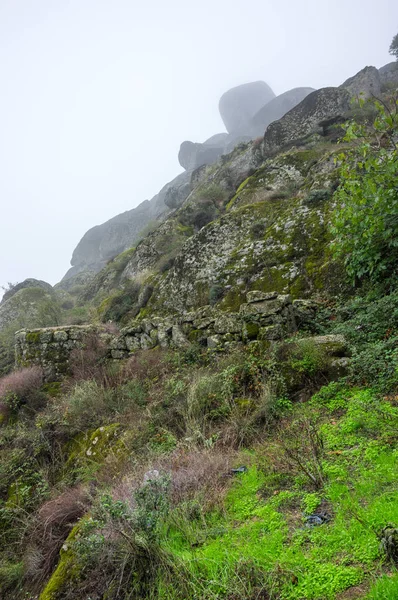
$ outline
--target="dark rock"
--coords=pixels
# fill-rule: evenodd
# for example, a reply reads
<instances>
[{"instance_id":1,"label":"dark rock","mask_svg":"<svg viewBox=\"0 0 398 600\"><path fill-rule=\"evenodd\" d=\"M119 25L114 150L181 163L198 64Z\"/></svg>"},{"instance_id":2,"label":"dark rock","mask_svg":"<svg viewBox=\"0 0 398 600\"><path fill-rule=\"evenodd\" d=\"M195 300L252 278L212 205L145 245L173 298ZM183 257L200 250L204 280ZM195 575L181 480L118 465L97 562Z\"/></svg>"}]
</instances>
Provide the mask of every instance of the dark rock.
<instances>
[{"instance_id":1,"label":"dark rock","mask_svg":"<svg viewBox=\"0 0 398 600\"><path fill-rule=\"evenodd\" d=\"M284 115L298 104L307 96L315 90L309 87L304 87L300 88L295 88L284 93L274 98L259 110L253 117L250 122L251 132L254 135L264 135L264 133L269 124L283 117Z\"/></svg>"},{"instance_id":2,"label":"dark rock","mask_svg":"<svg viewBox=\"0 0 398 600\"><path fill-rule=\"evenodd\" d=\"M398 564L398 528L393 525L389 525L384 527L381 533L380 538L380 548L393 563Z\"/></svg>"},{"instance_id":3,"label":"dark rock","mask_svg":"<svg viewBox=\"0 0 398 600\"><path fill-rule=\"evenodd\" d=\"M262 81L258 81L241 85L233 88L224 93L219 102L219 110L225 126L229 133L235 133L244 132L247 128L247 124L254 115L265 105L276 96L269 85Z\"/></svg>"},{"instance_id":4,"label":"dark rock","mask_svg":"<svg viewBox=\"0 0 398 600\"><path fill-rule=\"evenodd\" d=\"M264 136L264 152L265 156L274 154L279 150L290 145L294 142L305 137L319 129L319 125L322 121L342 115L350 109L350 93L344 88L332 88L323 88L311 93L301 102L278 121L271 123L267 129Z\"/></svg>"},{"instance_id":5,"label":"dark rock","mask_svg":"<svg viewBox=\"0 0 398 600\"><path fill-rule=\"evenodd\" d=\"M240 467L232 469L231 468L231 473L234 474L239 474L246 473L248 470L246 466L240 466Z\"/></svg>"},{"instance_id":6,"label":"dark rock","mask_svg":"<svg viewBox=\"0 0 398 600\"><path fill-rule=\"evenodd\" d=\"M304 517L304 519L308 527L318 526L328 522L331 520L331 516L328 513L324 512L320 512L322 513L318 513L310 515Z\"/></svg>"}]
</instances>

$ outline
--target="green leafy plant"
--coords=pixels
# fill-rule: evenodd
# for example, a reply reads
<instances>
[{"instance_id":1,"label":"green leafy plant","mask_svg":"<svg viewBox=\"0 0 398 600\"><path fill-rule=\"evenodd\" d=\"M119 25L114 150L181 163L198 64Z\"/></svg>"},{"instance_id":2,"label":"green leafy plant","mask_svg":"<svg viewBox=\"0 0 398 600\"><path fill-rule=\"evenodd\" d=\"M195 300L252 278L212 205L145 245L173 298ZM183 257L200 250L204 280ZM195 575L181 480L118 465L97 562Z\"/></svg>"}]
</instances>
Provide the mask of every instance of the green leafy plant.
<instances>
[{"instance_id":1,"label":"green leafy plant","mask_svg":"<svg viewBox=\"0 0 398 600\"><path fill-rule=\"evenodd\" d=\"M378 114L371 127L351 121L347 124L344 142L351 145L350 149L339 154L336 160L340 163L340 172L342 183L334 195L336 207L333 217L331 231L334 237L333 251L336 258L343 260L348 275L354 283L366 277L376 280L390 275L396 267L398 260L398 188L397 184L398 164L398 149L395 138L398 127L398 100L394 98L387 102L375 101Z\"/></svg>"}]
</instances>

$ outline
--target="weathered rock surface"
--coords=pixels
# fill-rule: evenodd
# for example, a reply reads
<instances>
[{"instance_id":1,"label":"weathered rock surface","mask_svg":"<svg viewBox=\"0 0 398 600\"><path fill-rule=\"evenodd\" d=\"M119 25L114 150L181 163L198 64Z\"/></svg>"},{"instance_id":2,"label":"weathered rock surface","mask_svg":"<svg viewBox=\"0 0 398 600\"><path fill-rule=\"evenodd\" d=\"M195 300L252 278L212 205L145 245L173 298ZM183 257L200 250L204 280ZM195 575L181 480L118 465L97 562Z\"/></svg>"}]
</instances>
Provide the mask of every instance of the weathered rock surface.
<instances>
[{"instance_id":1,"label":"weathered rock surface","mask_svg":"<svg viewBox=\"0 0 398 600\"><path fill-rule=\"evenodd\" d=\"M117 360L127 358L129 354L141 349L146 350L159 346L165 348L171 347L178 348L186 347L193 343L199 343L210 348L216 348L253 339L280 339L284 334L296 331L294 308L289 296L273 293L263 296L260 302L253 302L253 291L247 303L242 304L238 312L225 313L208 305L192 312L163 318L155 317L133 321L117 335L112 335L103 327L91 326L69 326L24 330L18 331L15 336L16 361L19 366L39 365L43 368L44 376L47 381L57 380L69 373L71 354L75 351L83 348L90 336L94 335L100 338L107 349L107 358Z\"/></svg>"},{"instance_id":2,"label":"weathered rock surface","mask_svg":"<svg viewBox=\"0 0 398 600\"><path fill-rule=\"evenodd\" d=\"M247 128L247 124L254 115L265 105L276 96L269 85L262 81L258 81L241 85L233 88L224 93L219 102L219 110L225 126L229 134L244 133Z\"/></svg>"},{"instance_id":3,"label":"weathered rock surface","mask_svg":"<svg viewBox=\"0 0 398 600\"><path fill-rule=\"evenodd\" d=\"M263 134L270 123L281 118L285 114L305 98L310 93L315 90L312 88L296 88L274 98L264 106L250 119L244 119L241 124L239 129L233 133L229 134L216 134L203 143L195 143L190 141L186 141L181 144L178 158L181 165L188 170L193 170L204 165L208 165L212 164L218 160L221 155L231 153L238 144L247 142Z\"/></svg>"},{"instance_id":4,"label":"weathered rock surface","mask_svg":"<svg viewBox=\"0 0 398 600\"><path fill-rule=\"evenodd\" d=\"M164 186L160 192L149 201L143 202L135 208L119 215L102 224L91 229L85 234L73 253L71 262L72 267L64 277L63 281L71 278L84 271L95 273L105 266L108 261L132 246L139 240L140 232L152 222L161 219L163 215L167 214L168 208L165 203L167 195L170 203L172 197L176 196L180 198L189 195L191 172L186 172L179 175L173 180Z\"/></svg>"},{"instance_id":5,"label":"weathered rock surface","mask_svg":"<svg viewBox=\"0 0 398 600\"><path fill-rule=\"evenodd\" d=\"M203 165L213 163L224 153L224 145L215 145L207 143L202 144L189 141L184 141L180 147L178 158L180 165L187 170L193 170Z\"/></svg>"},{"instance_id":6,"label":"weathered rock surface","mask_svg":"<svg viewBox=\"0 0 398 600\"><path fill-rule=\"evenodd\" d=\"M39 320L49 322L52 318L52 311L57 311L57 302L51 286L47 283L46 286L32 287L22 287L7 299L0 304L0 331L11 324L15 323L16 328L24 326L31 326Z\"/></svg>"},{"instance_id":7,"label":"weathered rock surface","mask_svg":"<svg viewBox=\"0 0 398 600\"><path fill-rule=\"evenodd\" d=\"M75 350L83 347L85 342L90 335L100 335L100 329L90 325L85 326L73 326L57 327L38 329L26 329L19 331L15 334L15 342L16 364L19 366L28 366L37 365L43 368L44 377L46 381L56 381L69 372L69 364L71 353Z\"/></svg>"},{"instance_id":8,"label":"weathered rock surface","mask_svg":"<svg viewBox=\"0 0 398 600\"><path fill-rule=\"evenodd\" d=\"M298 88L295 88L277 96L260 109L252 118L250 122L250 133L254 136L264 135L265 131L269 124L281 118L289 111L302 101L306 96L315 91L313 88L307 87L302 87Z\"/></svg>"},{"instance_id":9,"label":"weathered rock surface","mask_svg":"<svg viewBox=\"0 0 398 600\"><path fill-rule=\"evenodd\" d=\"M393 87L391 88L398 87L398 60L393 62L389 63L381 68L379 70L380 79L382 86Z\"/></svg>"},{"instance_id":10,"label":"weathered rock surface","mask_svg":"<svg viewBox=\"0 0 398 600\"><path fill-rule=\"evenodd\" d=\"M371 97L379 95L381 90L381 79L378 70L372 66L368 66L344 82L340 87L346 89L352 97L357 98L361 97L365 99Z\"/></svg>"},{"instance_id":11,"label":"weathered rock surface","mask_svg":"<svg viewBox=\"0 0 398 600\"><path fill-rule=\"evenodd\" d=\"M51 285L43 281L32 279L27 279L14 287L5 294L0 305L0 375L4 374L12 368L14 361L13 340L14 332L22 327L32 327L49 325L57 322L57 317L59 314L59 305L55 294Z\"/></svg>"},{"instance_id":12,"label":"weathered rock surface","mask_svg":"<svg viewBox=\"0 0 398 600\"><path fill-rule=\"evenodd\" d=\"M0 303L1 305L8 300L14 295L22 289L29 288L40 288L47 292L52 293L53 289L51 285L44 281L31 278L29 278L15 285L10 289L5 292Z\"/></svg>"},{"instance_id":13,"label":"weathered rock surface","mask_svg":"<svg viewBox=\"0 0 398 600\"><path fill-rule=\"evenodd\" d=\"M278 121L271 123L267 129L264 136L264 151L265 155L270 155L275 153L297 140L302 139L315 131L319 130L321 122L329 119L338 117L347 112L350 106L350 92L344 88L323 88L310 94L294 108L287 113Z\"/></svg>"}]
</instances>

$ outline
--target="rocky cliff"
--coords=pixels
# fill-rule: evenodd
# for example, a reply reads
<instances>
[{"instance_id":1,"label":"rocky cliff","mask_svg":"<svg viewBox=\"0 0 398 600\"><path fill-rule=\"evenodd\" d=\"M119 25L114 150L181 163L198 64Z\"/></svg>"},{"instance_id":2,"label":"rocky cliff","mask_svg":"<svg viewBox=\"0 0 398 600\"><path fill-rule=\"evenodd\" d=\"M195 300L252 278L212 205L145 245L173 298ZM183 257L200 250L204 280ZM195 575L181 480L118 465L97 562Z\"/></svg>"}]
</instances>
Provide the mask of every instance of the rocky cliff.
<instances>
[{"instance_id":1,"label":"rocky cliff","mask_svg":"<svg viewBox=\"0 0 398 600\"><path fill-rule=\"evenodd\" d=\"M66 290L77 283L83 286L82 303L99 296L101 290L121 290L131 282L139 280L139 286L157 289L149 303L157 310L178 310L206 303L210 288L221 287L224 305L232 294L246 293L249 286L291 293L295 288L308 296L320 282L321 265L329 261L318 249L327 247L322 231L330 206L330 200L336 181L334 161L339 124L351 110L351 102L361 96L365 98L376 95L395 83L396 71L394 64L381 68L367 67L338 87L314 91L310 88L298 88L277 96L265 82L244 85L225 92L219 107L229 133L217 134L202 144L183 142L180 151L180 162L187 170L165 186L154 198L88 231L73 253L72 267L59 286ZM243 137L249 140L262 131L264 135L256 140L236 143ZM114 257L127 250L123 258L114 262ZM131 307L138 303L138 297L126 303ZM236 148L226 155L228 144ZM291 235L286 235L286 222Z\"/></svg>"}]
</instances>

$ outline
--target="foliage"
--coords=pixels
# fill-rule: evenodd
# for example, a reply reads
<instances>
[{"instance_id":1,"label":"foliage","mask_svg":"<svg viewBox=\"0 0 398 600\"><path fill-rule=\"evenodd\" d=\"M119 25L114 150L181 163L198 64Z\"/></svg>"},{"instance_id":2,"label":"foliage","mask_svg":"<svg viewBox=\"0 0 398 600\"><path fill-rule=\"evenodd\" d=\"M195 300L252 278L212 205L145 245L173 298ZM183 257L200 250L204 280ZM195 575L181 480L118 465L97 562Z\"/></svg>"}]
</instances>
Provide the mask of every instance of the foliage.
<instances>
[{"instance_id":1,"label":"foliage","mask_svg":"<svg viewBox=\"0 0 398 600\"><path fill-rule=\"evenodd\" d=\"M398 258L398 189L396 184L398 169L398 150L395 139L398 128L398 99L394 99L387 103L376 101L377 115L370 132L366 124L347 123L344 142L352 144L350 149L339 154L337 159L340 163L340 174L343 182L333 196L336 204L331 231L334 237L333 248L335 257L343 260L348 274L353 283L366 277L376 280L390 276L397 264Z\"/></svg>"},{"instance_id":2,"label":"foliage","mask_svg":"<svg viewBox=\"0 0 398 600\"><path fill-rule=\"evenodd\" d=\"M140 309L138 305L138 300L141 289L141 284L135 281L130 281L125 285L123 290L116 292L106 303L106 309L103 315L102 319L104 322L111 321L121 321L127 314L131 317L135 317L138 313Z\"/></svg>"},{"instance_id":3,"label":"foliage","mask_svg":"<svg viewBox=\"0 0 398 600\"><path fill-rule=\"evenodd\" d=\"M294 345L291 352L291 360L290 364L291 368L299 373L305 374L309 376L313 376L321 372L325 367L327 360L327 351L321 346L316 344L310 339L304 339L302 340L298 340Z\"/></svg>"},{"instance_id":4,"label":"foliage","mask_svg":"<svg viewBox=\"0 0 398 600\"><path fill-rule=\"evenodd\" d=\"M19 419L0 429L0 583L4 564L9 596L17 600L34 593L49 575L41 599L76 600L106 596L111 600L138 597L157 600L232 599L340 600L351 586L368 585L378 577L384 556L379 544L386 526L398 523L398 489L396 484L398 417L395 393L383 397L371 389L351 388L343 381L334 382L318 391L308 402L294 403L286 380L292 373L315 378L325 358L308 340L295 340L271 346L256 342L229 354L194 349L179 351L151 350L134 354L116 376L103 381L88 363L87 379L70 382L30 420ZM395 327L395 293L382 297L357 298L340 306L330 326L351 328L350 344L365 352L369 345L384 339L388 326ZM318 527L308 524L306 515L328 513L328 519ZM388 590L390 583L381 579L370 591ZM11 576L22 562L25 579L19 581Z\"/></svg>"},{"instance_id":5,"label":"foliage","mask_svg":"<svg viewBox=\"0 0 398 600\"><path fill-rule=\"evenodd\" d=\"M131 388L112 388L101 385L94 380L87 380L77 384L65 398L59 403L58 410L63 410L62 416L64 421L75 431L82 431L95 428L118 419L132 402L134 397L131 393Z\"/></svg>"},{"instance_id":6,"label":"foliage","mask_svg":"<svg viewBox=\"0 0 398 600\"><path fill-rule=\"evenodd\" d=\"M25 405L30 411L34 411L41 407L44 399L43 394L40 394L40 389L43 383L43 373L41 367L29 367L14 371L0 379L0 425L2 415L15 416L22 405Z\"/></svg>"},{"instance_id":7,"label":"foliage","mask_svg":"<svg viewBox=\"0 0 398 600\"><path fill-rule=\"evenodd\" d=\"M211 184L202 188L197 192L197 197L181 210L179 214L179 221L185 226L192 226L196 232L213 220L219 215L224 203L226 199L226 193L219 185Z\"/></svg>"},{"instance_id":8,"label":"foliage","mask_svg":"<svg viewBox=\"0 0 398 600\"><path fill-rule=\"evenodd\" d=\"M338 306L333 315L333 320L329 322L326 330L334 333L343 334L350 344L352 357L349 366L349 377L352 384L371 385L376 388L382 393L388 393L396 389L398 382L398 354L397 350L398 336L398 293L394 291L387 295L383 295L382 291L376 288L371 292L351 299Z\"/></svg>"},{"instance_id":9,"label":"foliage","mask_svg":"<svg viewBox=\"0 0 398 600\"><path fill-rule=\"evenodd\" d=\"M398 61L398 34L396 34L393 38L389 48L389 53L394 56Z\"/></svg>"}]
</instances>

